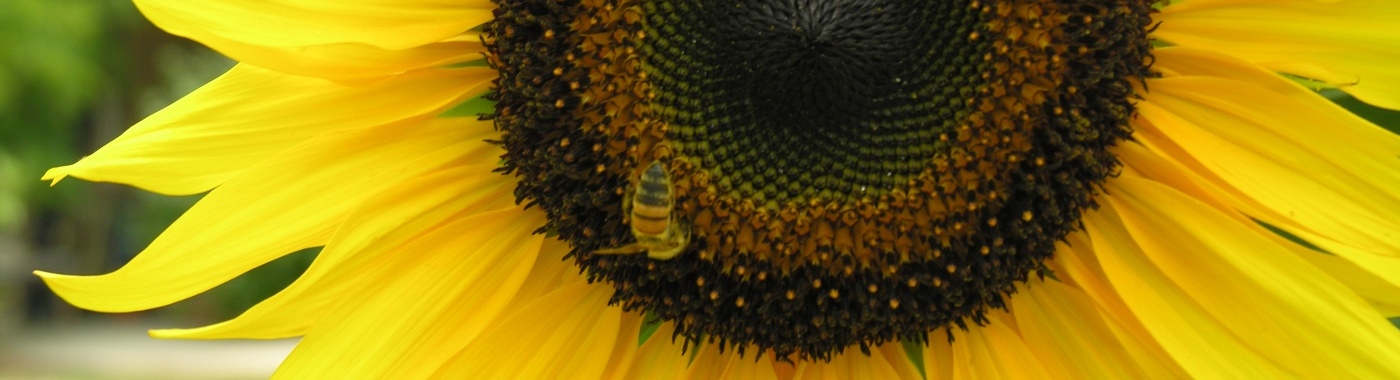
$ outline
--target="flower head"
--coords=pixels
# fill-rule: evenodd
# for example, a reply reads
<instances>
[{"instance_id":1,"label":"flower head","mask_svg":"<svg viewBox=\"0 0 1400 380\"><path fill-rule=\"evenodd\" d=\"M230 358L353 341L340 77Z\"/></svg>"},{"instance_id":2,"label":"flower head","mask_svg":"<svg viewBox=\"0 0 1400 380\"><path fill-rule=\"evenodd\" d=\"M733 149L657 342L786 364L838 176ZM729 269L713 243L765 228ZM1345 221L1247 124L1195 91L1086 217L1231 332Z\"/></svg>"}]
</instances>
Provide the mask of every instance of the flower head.
<instances>
[{"instance_id":1,"label":"flower head","mask_svg":"<svg viewBox=\"0 0 1400 380\"><path fill-rule=\"evenodd\" d=\"M1400 60L1400 35L1390 34L1400 6L1374 1L902 1L504 0L329 3L299 0L276 5L225 0L202 3L137 1L146 16L172 33L190 37L243 62L227 74L138 125L89 157L45 175L125 183L167 194L210 193L128 265L111 274L88 277L40 274L65 300L96 311L129 311L157 307L191 296L282 254L306 247L326 248L295 284L230 321L195 329L154 331L156 336L190 338L304 338L279 375L594 377L814 377L846 372L897 378L978 376L1125 377L1305 376L1324 372L1373 377L1400 374L1400 333L1384 319L1400 311L1400 245L1396 245L1400 139L1328 102L1308 86L1333 87L1381 107L1400 108L1400 79L1388 65ZM454 117L460 109L481 110L484 118ZM1309 242L1310 248L1289 240L1270 227Z\"/></svg>"}]
</instances>

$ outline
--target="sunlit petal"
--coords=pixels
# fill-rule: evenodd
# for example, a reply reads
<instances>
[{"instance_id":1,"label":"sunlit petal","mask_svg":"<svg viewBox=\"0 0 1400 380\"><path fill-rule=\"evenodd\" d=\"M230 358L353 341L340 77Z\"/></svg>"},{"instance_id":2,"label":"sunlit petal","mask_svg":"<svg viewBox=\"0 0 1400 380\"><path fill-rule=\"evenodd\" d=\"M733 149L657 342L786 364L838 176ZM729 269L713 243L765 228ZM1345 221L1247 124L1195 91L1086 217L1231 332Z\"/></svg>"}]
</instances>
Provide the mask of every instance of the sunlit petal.
<instances>
[{"instance_id":1,"label":"sunlit petal","mask_svg":"<svg viewBox=\"0 0 1400 380\"><path fill-rule=\"evenodd\" d=\"M1349 377L1395 373L1400 353L1400 333L1356 295L1269 240L1198 202L1160 185L1139 179L1121 178L1111 190L1118 196L1108 197L1110 206L1085 218L1095 250L1112 284L1141 321L1186 370L1197 376L1228 374L1252 377L1346 371ZM1315 347L1302 353L1292 347Z\"/></svg>"},{"instance_id":2,"label":"sunlit petal","mask_svg":"<svg viewBox=\"0 0 1400 380\"><path fill-rule=\"evenodd\" d=\"M505 178L490 173L489 167L476 165L452 168L404 182L373 196L351 213L307 271L287 288L254 306L233 320L195 329L153 331L153 336L169 338L253 338L266 339L299 336L326 315L325 311L344 299L356 297L366 281L381 281L393 260L403 260L406 247L460 218L485 210L507 209L513 206L509 183Z\"/></svg>"},{"instance_id":3,"label":"sunlit petal","mask_svg":"<svg viewBox=\"0 0 1400 380\"><path fill-rule=\"evenodd\" d=\"M1354 0L1332 1L1302 0L1192 0L1173 3L1163 9L1158 18L1161 22L1153 36L1174 44L1226 53L1275 70L1326 82L1371 103L1393 109L1400 109L1400 72L1394 71L1394 62L1400 61L1400 28L1395 28L1395 19L1400 16L1400 3L1386 0Z\"/></svg>"},{"instance_id":4,"label":"sunlit petal","mask_svg":"<svg viewBox=\"0 0 1400 380\"><path fill-rule=\"evenodd\" d=\"M493 71L482 69L441 70L400 75L376 83L352 86L321 79L282 74L241 63L227 73L132 127L114 140L76 163L50 170L43 178L55 182L69 175L92 181L122 183L165 194L184 195L205 192L277 153L325 133L366 127L412 118L429 117L462 100L480 93L495 75ZM269 93L286 94L270 98ZM413 93L411 98L400 93Z\"/></svg>"},{"instance_id":5,"label":"sunlit petal","mask_svg":"<svg viewBox=\"0 0 1400 380\"><path fill-rule=\"evenodd\" d=\"M400 123L330 134L310 140L254 167L205 196L132 261L112 273L96 276L78 276L38 273L55 292L73 305L96 311L125 312L162 306L197 294L264 263L296 250L324 245L349 212L363 200L394 183L440 168L444 164L465 159L475 160L493 148L481 141L490 130L478 121L466 119L441 119L428 123Z\"/></svg>"}]
</instances>

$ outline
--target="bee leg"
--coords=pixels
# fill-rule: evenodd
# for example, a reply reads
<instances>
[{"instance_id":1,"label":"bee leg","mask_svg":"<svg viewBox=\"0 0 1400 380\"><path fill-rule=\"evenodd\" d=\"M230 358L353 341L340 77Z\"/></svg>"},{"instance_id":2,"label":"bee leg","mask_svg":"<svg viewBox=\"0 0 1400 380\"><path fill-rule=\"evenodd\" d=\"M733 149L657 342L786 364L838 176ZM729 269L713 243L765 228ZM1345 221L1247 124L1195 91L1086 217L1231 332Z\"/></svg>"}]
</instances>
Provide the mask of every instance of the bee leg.
<instances>
[{"instance_id":1,"label":"bee leg","mask_svg":"<svg viewBox=\"0 0 1400 380\"><path fill-rule=\"evenodd\" d=\"M635 244L619 247L595 250L593 254L634 254L648 251L649 248Z\"/></svg>"}]
</instances>

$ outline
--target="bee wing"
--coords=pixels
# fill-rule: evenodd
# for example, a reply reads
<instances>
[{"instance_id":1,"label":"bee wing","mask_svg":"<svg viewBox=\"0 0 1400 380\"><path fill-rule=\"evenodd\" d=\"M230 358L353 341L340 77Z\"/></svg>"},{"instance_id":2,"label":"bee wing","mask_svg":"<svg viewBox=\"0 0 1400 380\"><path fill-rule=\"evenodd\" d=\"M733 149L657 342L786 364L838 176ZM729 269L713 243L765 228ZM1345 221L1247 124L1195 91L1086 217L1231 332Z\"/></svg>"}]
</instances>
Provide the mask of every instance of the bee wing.
<instances>
[{"instance_id":1,"label":"bee wing","mask_svg":"<svg viewBox=\"0 0 1400 380\"><path fill-rule=\"evenodd\" d=\"M639 245L630 245L626 246L614 248L601 249L594 251L594 254L632 254L641 253L647 251L647 248Z\"/></svg>"}]
</instances>

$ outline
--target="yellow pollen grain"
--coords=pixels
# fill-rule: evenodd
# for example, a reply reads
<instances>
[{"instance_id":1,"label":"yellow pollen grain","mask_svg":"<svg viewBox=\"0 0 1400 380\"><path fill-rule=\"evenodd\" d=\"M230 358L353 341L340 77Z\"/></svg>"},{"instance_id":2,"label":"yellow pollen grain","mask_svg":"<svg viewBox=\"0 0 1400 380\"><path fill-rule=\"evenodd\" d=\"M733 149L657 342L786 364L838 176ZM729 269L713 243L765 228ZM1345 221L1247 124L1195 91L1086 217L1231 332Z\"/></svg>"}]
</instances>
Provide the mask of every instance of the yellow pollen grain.
<instances>
[{"instance_id":1,"label":"yellow pollen grain","mask_svg":"<svg viewBox=\"0 0 1400 380\"><path fill-rule=\"evenodd\" d=\"M898 300L896 299L890 299L888 304L889 304L890 309L895 310L893 309L898 309L898 308L900 304Z\"/></svg>"},{"instance_id":2,"label":"yellow pollen grain","mask_svg":"<svg viewBox=\"0 0 1400 380\"><path fill-rule=\"evenodd\" d=\"M1030 211L1024 211L1022 215L1022 220L1028 222L1032 220L1033 218L1033 213Z\"/></svg>"},{"instance_id":3,"label":"yellow pollen grain","mask_svg":"<svg viewBox=\"0 0 1400 380\"><path fill-rule=\"evenodd\" d=\"M988 220L987 224L991 227L995 227L996 226L998 222L996 218L992 218Z\"/></svg>"},{"instance_id":4,"label":"yellow pollen grain","mask_svg":"<svg viewBox=\"0 0 1400 380\"><path fill-rule=\"evenodd\" d=\"M561 109L565 107L566 105L565 101L562 99L555 101L555 107Z\"/></svg>"},{"instance_id":5,"label":"yellow pollen grain","mask_svg":"<svg viewBox=\"0 0 1400 380\"><path fill-rule=\"evenodd\" d=\"M742 276L746 273L746 269L744 266L740 266L735 269L735 273L738 275Z\"/></svg>"},{"instance_id":6,"label":"yellow pollen grain","mask_svg":"<svg viewBox=\"0 0 1400 380\"><path fill-rule=\"evenodd\" d=\"M822 284L820 279L817 279L812 282L812 284L813 288L817 289L821 288Z\"/></svg>"},{"instance_id":7,"label":"yellow pollen grain","mask_svg":"<svg viewBox=\"0 0 1400 380\"><path fill-rule=\"evenodd\" d=\"M735 302L735 306L738 307L743 307L745 303L745 301L743 297L738 297Z\"/></svg>"},{"instance_id":8,"label":"yellow pollen grain","mask_svg":"<svg viewBox=\"0 0 1400 380\"><path fill-rule=\"evenodd\" d=\"M703 287L706 281L704 277L699 277L696 279L696 283L697 287Z\"/></svg>"},{"instance_id":9,"label":"yellow pollen grain","mask_svg":"<svg viewBox=\"0 0 1400 380\"><path fill-rule=\"evenodd\" d=\"M719 297L719 292L717 291L711 291L709 294L709 299L713 301L713 300L717 300Z\"/></svg>"},{"instance_id":10,"label":"yellow pollen grain","mask_svg":"<svg viewBox=\"0 0 1400 380\"><path fill-rule=\"evenodd\" d=\"M951 273L955 273L957 270L957 266L953 264L949 264L946 268L947 272L951 274Z\"/></svg>"},{"instance_id":11,"label":"yellow pollen grain","mask_svg":"<svg viewBox=\"0 0 1400 380\"><path fill-rule=\"evenodd\" d=\"M872 294L878 292L878 286L874 284L870 284L867 288L867 291Z\"/></svg>"},{"instance_id":12,"label":"yellow pollen grain","mask_svg":"<svg viewBox=\"0 0 1400 380\"><path fill-rule=\"evenodd\" d=\"M907 287L912 288L913 288L917 287L918 283L916 279L910 279L906 281L906 283Z\"/></svg>"},{"instance_id":13,"label":"yellow pollen grain","mask_svg":"<svg viewBox=\"0 0 1400 380\"><path fill-rule=\"evenodd\" d=\"M982 246L980 249L981 254L984 255L988 255L990 252L990 248L987 246Z\"/></svg>"},{"instance_id":14,"label":"yellow pollen grain","mask_svg":"<svg viewBox=\"0 0 1400 380\"><path fill-rule=\"evenodd\" d=\"M836 289L832 289L828 292L828 296L833 299L838 299L840 295L838 290Z\"/></svg>"},{"instance_id":15,"label":"yellow pollen grain","mask_svg":"<svg viewBox=\"0 0 1400 380\"><path fill-rule=\"evenodd\" d=\"M941 278L934 278L933 283L934 287L940 287L942 286L942 282Z\"/></svg>"},{"instance_id":16,"label":"yellow pollen grain","mask_svg":"<svg viewBox=\"0 0 1400 380\"><path fill-rule=\"evenodd\" d=\"M795 299L796 296L795 291L791 290L787 290L785 294L786 299L791 300Z\"/></svg>"}]
</instances>

